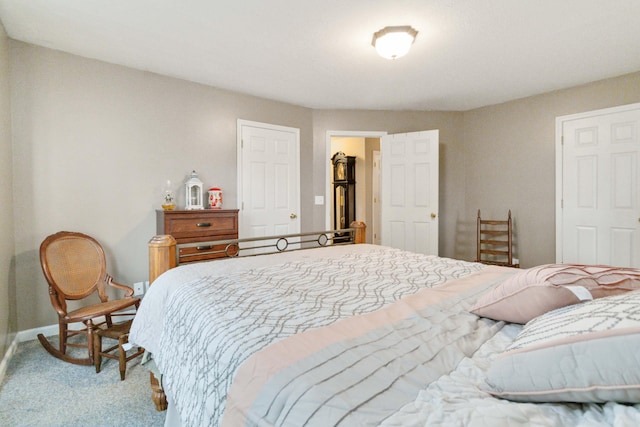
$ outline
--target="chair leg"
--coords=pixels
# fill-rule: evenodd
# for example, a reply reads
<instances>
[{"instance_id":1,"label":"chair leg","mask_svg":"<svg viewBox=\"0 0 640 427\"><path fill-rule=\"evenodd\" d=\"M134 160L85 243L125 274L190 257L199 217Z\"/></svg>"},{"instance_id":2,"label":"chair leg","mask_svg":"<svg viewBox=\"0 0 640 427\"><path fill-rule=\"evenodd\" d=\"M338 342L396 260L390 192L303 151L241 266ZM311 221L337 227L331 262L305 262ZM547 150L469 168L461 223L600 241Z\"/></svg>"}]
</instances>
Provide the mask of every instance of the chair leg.
<instances>
[{"instance_id":1,"label":"chair leg","mask_svg":"<svg viewBox=\"0 0 640 427\"><path fill-rule=\"evenodd\" d=\"M126 334L119 336L118 342L119 362L120 379L123 380L125 379L126 365L127 360L126 359L126 352L123 347L124 343L128 342L128 338Z\"/></svg>"},{"instance_id":2,"label":"chair leg","mask_svg":"<svg viewBox=\"0 0 640 427\"><path fill-rule=\"evenodd\" d=\"M93 360L94 352L94 343L93 345L94 337L94 325L91 319L85 323L86 327L87 344L88 350L89 359Z\"/></svg>"},{"instance_id":3,"label":"chair leg","mask_svg":"<svg viewBox=\"0 0 640 427\"><path fill-rule=\"evenodd\" d=\"M102 350L102 337L97 334L93 338L93 357L96 373L100 373L101 368L102 356L101 354Z\"/></svg>"},{"instance_id":4,"label":"chair leg","mask_svg":"<svg viewBox=\"0 0 640 427\"><path fill-rule=\"evenodd\" d=\"M62 322L59 322L59 349L60 353L65 354L66 354L66 346L68 330L67 324Z\"/></svg>"}]
</instances>

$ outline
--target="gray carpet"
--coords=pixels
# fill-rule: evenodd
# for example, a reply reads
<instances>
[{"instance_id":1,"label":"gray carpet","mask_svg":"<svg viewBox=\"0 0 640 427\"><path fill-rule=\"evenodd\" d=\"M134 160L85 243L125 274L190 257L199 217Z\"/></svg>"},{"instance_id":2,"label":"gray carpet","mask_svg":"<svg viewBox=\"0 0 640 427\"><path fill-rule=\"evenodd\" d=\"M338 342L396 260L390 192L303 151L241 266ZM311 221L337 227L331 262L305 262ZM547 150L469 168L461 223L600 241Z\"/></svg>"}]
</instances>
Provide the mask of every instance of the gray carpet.
<instances>
[{"instance_id":1,"label":"gray carpet","mask_svg":"<svg viewBox=\"0 0 640 427\"><path fill-rule=\"evenodd\" d=\"M148 370L140 364L141 357L131 360L127 365L126 380L120 381L118 361L109 359L103 359L101 372L96 374L94 366L80 366L61 361L48 354L37 340L20 343L8 366L5 378L0 386L0 426L45 426L84 427L95 426L106 427L129 426L133 427L152 426L163 426L165 417L164 412L157 412L150 397L149 376Z\"/></svg>"}]
</instances>

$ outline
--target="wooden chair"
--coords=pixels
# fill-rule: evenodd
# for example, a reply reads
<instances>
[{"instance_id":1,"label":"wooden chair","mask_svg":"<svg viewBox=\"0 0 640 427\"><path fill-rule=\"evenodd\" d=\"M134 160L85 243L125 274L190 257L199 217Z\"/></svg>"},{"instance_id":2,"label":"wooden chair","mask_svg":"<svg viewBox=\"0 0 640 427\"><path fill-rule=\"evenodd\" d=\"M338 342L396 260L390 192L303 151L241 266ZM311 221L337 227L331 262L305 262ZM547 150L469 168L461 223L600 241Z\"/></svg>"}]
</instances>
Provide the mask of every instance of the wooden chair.
<instances>
[{"instance_id":1,"label":"wooden chair","mask_svg":"<svg viewBox=\"0 0 640 427\"><path fill-rule=\"evenodd\" d=\"M127 356L127 350L128 336L132 320L111 326L104 329L98 328L94 330L94 336L93 340L94 346L94 363L97 374L101 369L102 356L119 361L119 368L121 381L125 379L126 367L126 363L130 360L144 353L144 349L139 346L135 352ZM102 338L104 337L117 341L118 343L104 350L102 349Z\"/></svg>"},{"instance_id":2,"label":"wooden chair","mask_svg":"<svg viewBox=\"0 0 640 427\"><path fill-rule=\"evenodd\" d=\"M140 299L133 297L133 288L115 282L106 272L106 259L102 246L90 236L80 233L62 231L47 237L40 246L40 260L42 269L49 286L50 301L58 315L59 325L59 348L55 348L42 333L38 335L38 339L47 351L54 356L67 362L83 365L90 365L94 363L93 352L93 330L102 325L113 326L112 317L132 314L120 312L130 307L139 307ZM81 300L97 293L100 302L68 311L66 301ZM106 293L107 285L126 292L123 299L109 300ZM67 347L86 347L88 352L87 357L75 357L67 354ZM86 342L68 342L69 337L86 334ZM85 324L79 329L69 329L70 324Z\"/></svg>"},{"instance_id":3,"label":"wooden chair","mask_svg":"<svg viewBox=\"0 0 640 427\"><path fill-rule=\"evenodd\" d=\"M492 220L482 219L480 211L478 209L477 224L477 253L476 262L487 264L514 267L518 268L520 263L514 263L513 254L513 233L511 211L508 211L508 218L505 220Z\"/></svg>"}]
</instances>

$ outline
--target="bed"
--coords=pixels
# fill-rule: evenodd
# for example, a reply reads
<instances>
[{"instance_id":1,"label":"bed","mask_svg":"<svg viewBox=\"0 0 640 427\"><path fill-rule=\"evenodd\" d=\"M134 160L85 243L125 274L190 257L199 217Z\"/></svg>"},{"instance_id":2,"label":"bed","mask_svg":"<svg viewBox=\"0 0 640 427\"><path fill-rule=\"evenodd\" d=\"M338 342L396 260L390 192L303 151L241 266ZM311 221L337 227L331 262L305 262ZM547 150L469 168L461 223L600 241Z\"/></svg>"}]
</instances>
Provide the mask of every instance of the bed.
<instances>
[{"instance_id":1,"label":"bed","mask_svg":"<svg viewBox=\"0 0 640 427\"><path fill-rule=\"evenodd\" d=\"M638 349L640 326L640 275L637 270L582 266L551 266L522 270L417 254L371 244L321 244L319 248L182 265L160 274L145 296L130 331L130 342L144 347L151 354L169 403L166 425L200 426L277 425L295 426L426 425L640 425L640 353ZM175 245L165 246L166 256L150 255L152 276L173 264Z\"/></svg>"}]
</instances>

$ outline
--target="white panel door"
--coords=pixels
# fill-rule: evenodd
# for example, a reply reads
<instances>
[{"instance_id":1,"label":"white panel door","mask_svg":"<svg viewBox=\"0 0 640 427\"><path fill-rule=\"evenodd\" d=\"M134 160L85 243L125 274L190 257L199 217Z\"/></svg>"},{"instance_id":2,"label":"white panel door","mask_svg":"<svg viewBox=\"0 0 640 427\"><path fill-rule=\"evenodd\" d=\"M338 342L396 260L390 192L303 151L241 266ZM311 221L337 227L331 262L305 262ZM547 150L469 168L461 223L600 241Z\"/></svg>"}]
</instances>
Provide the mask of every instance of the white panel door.
<instances>
[{"instance_id":1,"label":"white panel door","mask_svg":"<svg viewBox=\"0 0 640 427\"><path fill-rule=\"evenodd\" d=\"M381 239L382 245L433 255L438 255L438 181L439 159L438 152L439 130L426 131L382 136L381 141L381 226Z\"/></svg>"},{"instance_id":2,"label":"white panel door","mask_svg":"<svg viewBox=\"0 0 640 427\"><path fill-rule=\"evenodd\" d=\"M639 192L638 164L640 148L640 109L626 111L603 110L592 115L562 121L562 181L561 216L562 244L558 256L560 262L640 267Z\"/></svg>"},{"instance_id":3,"label":"white panel door","mask_svg":"<svg viewBox=\"0 0 640 427\"><path fill-rule=\"evenodd\" d=\"M245 238L300 233L300 209L299 192L300 184L299 151L299 129L238 120L239 147L238 162L240 214L239 219L239 238Z\"/></svg>"}]
</instances>

